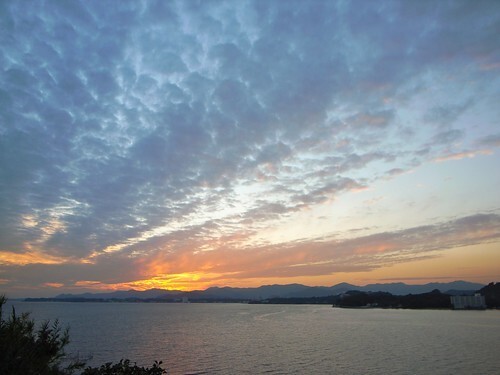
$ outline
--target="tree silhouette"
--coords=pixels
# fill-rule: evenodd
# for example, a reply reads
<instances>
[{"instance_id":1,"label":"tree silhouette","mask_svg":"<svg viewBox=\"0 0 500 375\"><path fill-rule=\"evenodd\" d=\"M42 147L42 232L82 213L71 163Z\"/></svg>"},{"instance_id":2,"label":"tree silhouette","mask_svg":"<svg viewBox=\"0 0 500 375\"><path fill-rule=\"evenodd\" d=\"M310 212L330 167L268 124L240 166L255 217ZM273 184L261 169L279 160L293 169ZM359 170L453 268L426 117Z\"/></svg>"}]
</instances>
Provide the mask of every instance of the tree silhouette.
<instances>
[{"instance_id":1,"label":"tree silhouette","mask_svg":"<svg viewBox=\"0 0 500 375\"><path fill-rule=\"evenodd\" d=\"M0 375L69 375L84 368L85 363L79 360L71 359L66 355L64 348L69 342L69 333L67 328L63 330L57 319L53 323L45 320L37 330L34 320L30 318L29 313L16 314L14 307L9 317L4 317L3 308L6 302L5 296L0 296ZM116 364L108 363L96 368L86 367L81 375L161 375L167 372L160 367L161 362L155 362L151 368L138 367L135 363L131 364L130 360L126 359Z\"/></svg>"},{"instance_id":2,"label":"tree silhouette","mask_svg":"<svg viewBox=\"0 0 500 375\"><path fill-rule=\"evenodd\" d=\"M60 375L71 374L75 370L83 367L83 363L79 361L72 361L62 368L62 360L67 358L64 348L69 342L68 329L62 330L57 319L52 323L48 321L43 322L38 329L28 313L16 314L14 306L10 315L5 319L3 307L6 302L5 296L0 296L0 374L17 375Z\"/></svg>"}]
</instances>

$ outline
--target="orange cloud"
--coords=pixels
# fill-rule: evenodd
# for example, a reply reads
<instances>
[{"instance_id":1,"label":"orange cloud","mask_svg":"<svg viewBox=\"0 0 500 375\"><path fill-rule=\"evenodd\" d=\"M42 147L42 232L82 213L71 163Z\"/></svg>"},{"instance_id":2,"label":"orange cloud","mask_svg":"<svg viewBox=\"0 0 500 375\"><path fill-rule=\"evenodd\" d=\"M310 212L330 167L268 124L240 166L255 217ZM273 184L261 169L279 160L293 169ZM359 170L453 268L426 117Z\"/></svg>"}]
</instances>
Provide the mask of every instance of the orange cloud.
<instances>
[{"instance_id":1,"label":"orange cloud","mask_svg":"<svg viewBox=\"0 0 500 375\"><path fill-rule=\"evenodd\" d=\"M256 280L284 278L288 280L292 278L323 276L344 272L366 272L391 265L412 262L438 256L443 250L483 243L491 243L499 240L498 222L500 219L495 215L477 215L441 224L424 226L393 232L384 233L349 239L332 239L320 241L299 241L285 244L269 245L247 248L238 247L235 243L223 245L212 251L194 251L186 249L180 253L164 253L160 251L150 258L141 260L142 274L144 278L133 285L139 286L163 287L174 285L179 288L190 289L208 285L234 285L242 282L253 284Z\"/></svg>"},{"instance_id":2,"label":"orange cloud","mask_svg":"<svg viewBox=\"0 0 500 375\"><path fill-rule=\"evenodd\" d=\"M0 251L0 264L15 265L40 264L57 264L64 263L68 260L65 258L53 256L48 254L36 251L32 251L21 253L16 253L5 251Z\"/></svg>"},{"instance_id":3,"label":"orange cloud","mask_svg":"<svg viewBox=\"0 0 500 375\"><path fill-rule=\"evenodd\" d=\"M473 158L477 156L478 155L490 155L494 153L490 150L486 149L482 150L480 150L468 152L462 152L450 154L442 157L437 158L433 161L437 162L441 162L453 160L460 160L466 158Z\"/></svg>"},{"instance_id":4,"label":"orange cloud","mask_svg":"<svg viewBox=\"0 0 500 375\"><path fill-rule=\"evenodd\" d=\"M235 238L247 239L246 235L234 236L207 239L202 237L183 240L179 238L175 244L170 240L166 246L155 242L156 251L152 253L145 251L139 256L120 254L108 254L95 258L93 264L73 263L43 264L29 263L18 265L11 271L3 270L0 275L7 285L16 283L19 273L41 286L52 288L60 285L81 290L110 290L163 288L183 290L204 289L210 286L254 286L264 283L281 283L329 280L342 277L346 281L353 280L355 274L368 276L378 270L396 267L403 269L400 265L413 263L441 256L446 250L455 253L468 246L498 244L500 240L500 216L493 214L479 214L445 222L396 231L351 238L319 238L314 241L304 240L278 244L251 245L238 242ZM50 280L39 276L41 268L50 276ZM210 251L199 250L207 244Z\"/></svg>"},{"instance_id":5,"label":"orange cloud","mask_svg":"<svg viewBox=\"0 0 500 375\"><path fill-rule=\"evenodd\" d=\"M382 253L392 251L397 249L397 247L395 244L386 242L387 243L382 243L370 245L363 246L356 249L355 252L357 254L367 254Z\"/></svg>"},{"instance_id":6,"label":"orange cloud","mask_svg":"<svg viewBox=\"0 0 500 375\"><path fill-rule=\"evenodd\" d=\"M46 282L48 283L44 283L43 286L54 288L60 288L64 286L64 284L62 283L56 283Z\"/></svg>"}]
</instances>

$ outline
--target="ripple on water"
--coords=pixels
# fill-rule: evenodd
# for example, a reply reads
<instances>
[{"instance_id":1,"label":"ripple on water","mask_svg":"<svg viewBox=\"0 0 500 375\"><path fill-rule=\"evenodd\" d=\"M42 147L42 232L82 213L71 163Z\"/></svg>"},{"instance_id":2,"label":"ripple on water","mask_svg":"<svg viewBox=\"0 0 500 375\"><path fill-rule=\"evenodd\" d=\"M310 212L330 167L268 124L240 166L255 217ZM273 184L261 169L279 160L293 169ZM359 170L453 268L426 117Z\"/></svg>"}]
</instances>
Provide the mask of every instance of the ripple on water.
<instances>
[{"instance_id":1,"label":"ripple on water","mask_svg":"<svg viewBox=\"0 0 500 375\"><path fill-rule=\"evenodd\" d=\"M500 311L463 312L443 311L381 310L355 310L333 309L328 306L300 306L221 304L124 304L28 303L16 302L17 312L31 311L37 320L59 318L62 324L71 326L71 342L68 351L79 352L82 358L93 355L91 365L128 358L142 366L151 366L155 360L161 360L169 375L188 374L255 374L259 373L282 374L330 373L345 374L436 374L467 373L498 374L500 361L497 350L500 339Z\"/></svg>"}]
</instances>

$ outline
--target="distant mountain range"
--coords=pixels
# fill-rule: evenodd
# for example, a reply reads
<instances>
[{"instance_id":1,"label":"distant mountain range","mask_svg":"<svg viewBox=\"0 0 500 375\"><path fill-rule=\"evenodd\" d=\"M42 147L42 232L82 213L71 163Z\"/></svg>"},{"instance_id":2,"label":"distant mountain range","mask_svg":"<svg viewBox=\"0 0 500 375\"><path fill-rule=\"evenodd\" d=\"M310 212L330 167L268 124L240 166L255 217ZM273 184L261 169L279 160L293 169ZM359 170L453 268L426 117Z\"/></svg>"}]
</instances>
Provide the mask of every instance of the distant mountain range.
<instances>
[{"instance_id":1,"label":"distant mountain range","mask_svg":"<svg viewBox=\"0 0 500 375\"><path fill-rule=\"evenodd\" d=\"M257 300L273 298L295 298L322 297L341 294L349 291L378 292L386 292L396 295L419 294L429 292L436 289L446 294L470 294L481 289L485 285L463 281L455 281L447 283L429 283L421 285L410 285L403 283L371 284L364 286L359 286L346 283L342 283L329 287L318 286L312 287L299 284L275 285L268 285L252 288L213 287L203 290L186 292L175 290L152 289L144 291L132 290L101 293L67 294L60 294L54 299L115 299L119 300L130 299L146 300L184 298L203 300Z\"/></svg>"}]
</instances>

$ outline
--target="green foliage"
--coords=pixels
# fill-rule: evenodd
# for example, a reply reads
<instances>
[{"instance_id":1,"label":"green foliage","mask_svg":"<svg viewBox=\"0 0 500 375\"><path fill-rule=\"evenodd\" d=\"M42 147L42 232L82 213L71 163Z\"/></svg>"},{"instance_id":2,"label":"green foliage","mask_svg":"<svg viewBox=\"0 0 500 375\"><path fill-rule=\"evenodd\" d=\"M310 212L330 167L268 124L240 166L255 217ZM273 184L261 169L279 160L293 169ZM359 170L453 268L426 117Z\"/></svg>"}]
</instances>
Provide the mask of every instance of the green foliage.
<instances>
[{"instance_id":1,"label":"green foliage","mask_svg":"<svg viewBox=\"0 0 500 375\"><path fill-rule=\"evenodd\" d=\"M27 312L17 316L14 308L8 317L4 318L3 306L6 302L5 296L0 296L0 375L69 375L84 367L85 363L81 361L68 361L64 348L69 342L69 336L68 329L62 330L57 319L52 323L44 321L37 330L34 322ZM161 375L167 372L160 367L161 362L155 362L151 368L140 367L126 359L116 364L107 363L97 368L87 367L81 375ZM63 368L63 362L70 362Z\"/></svg>"},{"instance_id":2,"label":"green foliage","mask_svg":"<svg viewBox=\"0 0 500 375\"><path fill-rule=\"evenodd\" d=\"M155 362L151 368L146 368L137 366L134 362L133 366L128 359L122 360L117 364L107 363L103 365L98 368L93 368L89 367L85 369L82 375L161 375L166 373L166 371L160 367L161 362Z\"/></svg>"},{"instance_id":3,"label":"green foliage","mask_svg":"<svg viewBox=\"0 0 500 375\"><path fill-rule=\"evenodd\" d=\"M0 296L0 374L13 375L62 375L71 374L75 369L83 367L83 363L74 361L62 369L61 361L66 358L64 348L69 342L68 329L62 330L57 319L51 325L50 321L43 322L37 330L34 322L26 312L18 316L13 307L11 315L4 319L3 307L6 301L5 296Z\"/></svg>"}]
</instances>

